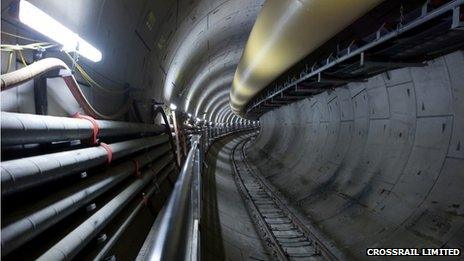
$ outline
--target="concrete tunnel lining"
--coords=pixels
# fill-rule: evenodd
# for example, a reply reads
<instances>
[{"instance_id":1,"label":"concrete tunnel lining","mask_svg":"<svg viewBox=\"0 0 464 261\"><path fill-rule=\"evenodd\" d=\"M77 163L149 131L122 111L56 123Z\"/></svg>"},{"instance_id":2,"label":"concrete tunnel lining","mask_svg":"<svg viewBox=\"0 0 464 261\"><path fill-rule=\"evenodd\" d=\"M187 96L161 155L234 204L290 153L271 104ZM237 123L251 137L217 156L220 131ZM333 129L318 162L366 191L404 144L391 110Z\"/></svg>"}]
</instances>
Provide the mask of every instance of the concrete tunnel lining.
<instances>
[{"instance_id":1,"label":"concrete tunnel lining","mask_svg":"<svg viewBox=\"0 0 464 261\"><path fill-rule=\"evenodd\" d=\"M261 6L261 1L225 1L214 8L210 6L208 7L203 6L204 10L211 10L199 19L196 19L194 27L189 23L182 24L184 33L178 32L179 39L170 46L170 61L164 85L164 99L176 101L174 93L175 95L198 76L193 73L197 70L199 62L203 59L206 65L209 62L208 57L222 51L231 49L230 40L229 35L235 35L238 44L244 44L254 22L255 17ZM231 17L231 19L226 18Z\"/></svg>"},{"instance_id":2,"label":"concrete tunnel lining","mask_svg":"<svg viewBox=\"0 0 464 261\"><path fill-rule=\"evenodd\" d=\"M191 86L188 91L184 100L184 105L185 111L189 112L194 107L189 105L193 102L197 103L196 108L198 108L204 101L203 99L205 94L218 88L219 83L223 82L230 86L233 79L233 75L241 55L239 51L244 46L237 46L236 50L225 49L219 56L207 59L209 60L200 73L194 74L196 75L193 82L189 85ZM198 109L195 109L195 113L197 113ZM203 87L208 86L208 89Z\"/></svg>"},{"instance_id":3,"label":"concrete tunnel lining","mask_svg":"<svg viewBox=\"0 0 464 261\"><path fill-rule=\"evenodd\" d=\"M464 53L463 49L428 62L426 67L394 70L372 77L366 82L352 83L265 113L260 118L260 132L247 151L248 158L257 170L321 231L352 259L366 259L365 249L369 247L455 247L464 249L464 143ZM83 30L78 32L105 49L105 59L101 64L87 65L98 81L102 73L118 83L109 87L125 88L126 81L144 108L142 120L151 124L150 111L153 100L177 104L180 113L188 113L221 126L233 123L251 123L247 119L237 116L230 104L229 91L249 33L265 0L181 1L170 4L156 1L132 4L125 0L109 8L109 2L70 5L73 13L86 15L66 15L70 8L58 0L46 2L31 0L47 10L54 10L65 23ZM214 206L206 212L206 242L211 245L203 245L207 260L230 259L245 260L251 256L266 259L265 248L235 186L229 155L233 146L248 136L232 135L216 141L211 148L207 157L206 206ZM47 81L49 89L49 115L67 116L81 110L60 78ZM2 94L2 110L34 114L34 85L29 81L25 86ZM124 97L112 97L84 88L92 103L104 112L110 112L124 101ZM149 9L154 10L159 22L150 38L133 36L134 28L141 32L145 24L137 22ZM28 31L8 24L6 29L30 37L36 37ZM152 219L148 212L143 225L148 226ZM143 45L143 39L149 40L150 52ZM98 18L87 14L91 10L99 13ZM181 14L176 14L176 4L181 6ZM130 114L125 120L137 120ZM16 60L15 69L22 67ZM65 19L77 19L73 24ZM120 30L110 33L114 26ZM82 256L94 254L90 251Z\"/></svg>"},{"instance_id":4,"label":"concrete tunnel lining","mask_svg":"<svg viewBox=\"0 0 464 261\"><path fill-rule=\"evenodd\" d=\"M217 102L221 100L225 99L226 96L228 96L229 91L228 87L230 86L230 82L228 83L223 83L222 88L218 88L214 90L217 92L211 94L209 93L205 94L208 95L201 100L207 100L207 102L205 102L199 103L199 106L197 106L196 115L200 115L200 112L204 112L208 115L211 106Z\"/></svg>"},{"instance_id":5,"label":"concrete tunnel lining","mask_svg":"<svg viewBox=\"0 0 464 261\"><path fill-rule=\"evenodd\" d=\"M463 83L464 53L459 51L431 61L427 67L399 69L373 77L366 83L351 84L269 112L260 118L261 132L253 146L248 152L249 159L259 168L260 172L322 229L327 235L335 240L341 248L357 258L364 259L366 247L463 247L464 211L463 177L464 153L460 145L464 137Z\"/></svg>"},{"instance_id":6,"label":"concrete tunnel lining","mask_svg":"<svg viewBox=\"0 0 464 261\"><path fill-rule=\"evenodd\" d=\"M262 243L250 216L243 201L238 200L241 196L235 184L233 171L230 161L230 154L234 146L243 138L248 135L232 135L214 143L208 153L207 158L208 170L206 174L205 199L207 206L204 213L205 221L205 228L203 249L205 260L246 260L248 256L260 259L267 259L266 250Z\"/></svg>"}]
</instances>

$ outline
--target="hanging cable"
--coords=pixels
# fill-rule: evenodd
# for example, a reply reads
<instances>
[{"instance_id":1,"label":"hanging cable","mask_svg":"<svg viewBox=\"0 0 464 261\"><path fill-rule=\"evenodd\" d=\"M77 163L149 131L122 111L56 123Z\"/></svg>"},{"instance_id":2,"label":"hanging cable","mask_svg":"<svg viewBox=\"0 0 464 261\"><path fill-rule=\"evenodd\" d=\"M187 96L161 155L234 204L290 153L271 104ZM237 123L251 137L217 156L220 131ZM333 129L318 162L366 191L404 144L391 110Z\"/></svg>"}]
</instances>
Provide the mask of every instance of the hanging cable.
<instances>
[{"instance_id":1,"label":"hanging cable","mask_svg":"<svg viewBox=\"0 0 464 261\"><path fill-rule=\"evenodd\" d=\"M10 69L12 61L13 56L13 52L10 52L9 55L8 62L6 70L6 73L8 73Z\"/></svg>"},{"instance_id":2,"label":"hanging cable","mask_svg":"<svg viewBox=\"0 0 464 261\"><path fill-rule=\"evenodd\" d=\"M1 35L2 34L10 36L21 39L33 42L40 42L42 41L38 40L22 36L7 32L1 31Z\"/></svg>"},{"instance_id":3,"label":"hanging cable","mask_svg":"<svg viewBox=\"0 0 464 261\"><path fill-rule=\"evenodd\" d=\"M1 75L1 91L3 91L12 88L52 70L60 69L69 70L69 68L62 60L55 58L46 58L33 63L28 66L7 74ZM110 115L106 115L99 112L91 105L83 93L73 75L69 74L70 75L61 75L61 76L74 97L87 115L95 118L111 120L119 118L125 114L129 109L132 103L132 98L128 98L123 106L116 112Z\"/></svg>"},{"instance_id":4,"label":"hanging cable","mask_svg":"<svg viewBox=\"0 0 464 261\"><path fill-rule=\"evenodd\" d=\"M112 96L119 96L123 95L127 93L128 89L118 90L111 90L101 85L94 80L84 69L81 65L77 63L76 59L71 56L69 52L63 51L66 57L72 62L73 68L77 69L77 70L84 80L92 87L108 94ZM33 43L25 45L20 45L0 44L0 51L7 52L18 52L22 63L26 66L28 65L23 55L22 51L27 49L30 50L38 50L42 51L56 46L56 45L44 42L37 43Z\"/></svg>"},{"instance_id":5,"label":"hanging cable","mask_svg":"<svg viewBox=\"0 0 464 261\"><path fill-rule=\"evenodd\" d=\"M97 83L96 81L92 79L90 75L83 69L81 65L78 64L75 60L68 52L64 52L73 64L73 67L75 67L84 80L92 87L100 90L114 96L119 96L125 94L127 91L127 89L123 90L110 90Z\"/></svg>"},{"instance_id":6,"label":"hanging cable","mask_svg":"<svg viewBox=\"0 0 464 261\"><path fill-rule=\"evenodd\" d=\"M129 89L119 90L110 90L104 87L95 81L75 60L68 52L63 52L70 60L73 64L73 68L76 68L79 73L86 82L92 87L113 96L120 96L125 94ZM10 57L14 53L18 53L21 61L26 67L28 65L22 51L27 49L34 50L45 50L52 47L57 46L46 43L32 43L34 44L22 45L16 45L0 44L0 51L6 52L10 52ZM9 73L9 66L7 71Z\"/></svg>"},{"instance_id":7,"label":"hanging cable","mask_svg":"<svg viewBox=\"0 0 464 261\"><path fill-rule=\"evenodd\" d=\"M27 62L26 61L22 52L22 50L18 50L19 55L22 62L24 66L28 66Z\"/></svg>"},{"instance_id":8,"label":"hanging cable","mask_svg":"<svg viewBox=\"0 0 464 261\"><path fill-rule=\"evenodd\" d=\"M25 45L20 45L0 44L0 51L5 52L10 52L9 61L7 68L7 74L1 76L1 91L11 88L51 70L58 69L64 69L69 70L69 67L61 60L54 58L47 58L28 65L22 51L27 49L43 51L49 48L55 47L56 45L44 42L37 42ZM124 115L130 108L133 102L132 98L129 96L123 106L116 112L110 115L101 114L93 107L82 92L74 76L71 74L62 77L72 94L86 113L90 116L101 119L116 119ZM113 96L117 96L119 97L127 94L127 90L110 90L97 83L71 56L69 53L63 51L73 64L73 65L88 84L92 87ZM9 72L11 65L12 56L15 52L19 53L20 58L25 67L10 73ZM3 32L2 33L17 37L19 36ZM34 39L26 39L31 41Z\"/></svg>"},{"instance_id":9,"label":"hanging cable","mask_svg":"<svg viewBox=\"0 0 464 261\"><path fill-rule=\"evenodd\" d=\"M17 44L13 45L14 44L1 44L0 47L0 51L7 52L11 52L21 50L27 50L25 49L32 50L44 50L57 46L57 45L52 44L44 42L36 42L38 43L33 43L25 45L21 45Z\"/></svg>"}]
</instances>

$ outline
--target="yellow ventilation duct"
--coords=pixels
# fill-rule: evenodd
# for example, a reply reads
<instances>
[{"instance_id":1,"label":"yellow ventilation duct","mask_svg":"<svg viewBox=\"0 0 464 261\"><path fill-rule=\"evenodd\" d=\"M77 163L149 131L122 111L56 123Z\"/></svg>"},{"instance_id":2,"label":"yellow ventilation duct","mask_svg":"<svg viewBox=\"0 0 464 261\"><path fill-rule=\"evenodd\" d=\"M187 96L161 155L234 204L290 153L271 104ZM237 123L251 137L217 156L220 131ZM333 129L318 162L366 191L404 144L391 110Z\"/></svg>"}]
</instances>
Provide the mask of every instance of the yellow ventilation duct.
<instances>
[{"instance_id":1,"label":"yellow ventilation duct","mask_svg":"<svg viewBox=\"0 0 464 261\"><path fill-rule=\"evenodd\" d=\"M255 23L235 74L230 95L230 105L234 112L243 115L245 107L251 99L283 73L341 31L382 2L384 0L267 0Z\"/></svg>"}]
</instances>

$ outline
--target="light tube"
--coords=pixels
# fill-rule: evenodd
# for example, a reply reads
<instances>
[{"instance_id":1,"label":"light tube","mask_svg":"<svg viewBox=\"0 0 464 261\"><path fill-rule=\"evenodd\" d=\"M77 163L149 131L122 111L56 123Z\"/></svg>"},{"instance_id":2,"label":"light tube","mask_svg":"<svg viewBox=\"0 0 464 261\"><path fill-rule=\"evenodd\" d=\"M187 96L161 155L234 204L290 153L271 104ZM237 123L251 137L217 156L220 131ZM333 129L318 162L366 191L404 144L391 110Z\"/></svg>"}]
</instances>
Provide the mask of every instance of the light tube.
<instances>
[{"instance_id":1,"label":"light tube","mask_svg":"<svg viewBox=\"0 0 464 261\"><path fill-rule=\"evenodd\" d=\"M68 51L76 52L88 59L94 62L99 62L102 58L101 52L75 33L47 14L35 6L25 0L21 0L19 8L19 20L26 25L57 42L63 46L63 50Z\"/></svg>"}]
</instances>

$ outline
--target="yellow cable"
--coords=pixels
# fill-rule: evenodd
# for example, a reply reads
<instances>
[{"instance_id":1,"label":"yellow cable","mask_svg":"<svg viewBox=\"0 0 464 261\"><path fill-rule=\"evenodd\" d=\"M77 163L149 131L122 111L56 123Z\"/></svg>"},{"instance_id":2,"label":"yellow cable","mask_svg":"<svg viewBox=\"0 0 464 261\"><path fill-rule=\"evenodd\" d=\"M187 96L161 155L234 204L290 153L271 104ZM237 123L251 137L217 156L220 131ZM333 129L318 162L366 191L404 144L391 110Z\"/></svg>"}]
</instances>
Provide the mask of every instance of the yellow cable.
<instances>
[{"instance_id":1,"label":"yellow cable","mask_svg":"<svg viewBox=\"0 0 464 261\"><path fill-rule=\"evenodd\" d=\"M15 45L1 44L0 46L0 50L3 51L8 52L12 52L16 50L18 50L22 47Z\"/></svg>"},{"instance_id":2,"label":"yellow cable","mask_svg":"<svg viewBox=\"0 0 464 261\"><path fill-rule=\"evenodd\" d=\"M26 45L20 45L0 44L0 51L5 52L10 52L10 60L7 69L8 73L11 66L11 62L13 53L17 51L24 66L28 66L26 60L23 55L22 50L28 49L35 50L42 48L47 49L56 46L56 45L44 42L36 42L38 43L33 43ZM64 51L66 55L71 61L79 73L82 77L90 86L98 89L114 96L119 96L125 94L127 90L110 90L104 87L98 83L86 72L82 66L77 63L69 53ZM1 33L21 38L24 38L13 34L3 32ZM25 39L32 41L32 39Z\"/></svg>"},{"instance_id":3,"label":"yellow cable","mask_svg":"<svg viewBox=\"0 0 464 261\"><path fill-rule=\"evenodd\" d=\"M127 91L123 90L110 90L102 86L94 80L91 77L83 68L83 67L78 64L68 52L64 52L67 56L72 62L75 67L82 77L90 86L95 87L103 91L114 95L117 96L124 94Z\"/></svg>"},{"instance_id":4,"label":"yellow cable","mask_svg":"<svg viewBox=\"0 0 464 261\"><path fill-rule=\"evenodd\" d=\"M21 50L18 50L20 57L21 60L24 65L24 66L28 66L28 65L25 60L25 59Z\"/></svg>"},{"instance_id":5,"label":"yellow cable","mask_svg":"<svg viewBox=\"0 0 464 261\"><path fill-rule=\"evenodd\" d=\"M26 40L33 42L41 42L41 41L30 38L29 38L22 36L11 33L6 32L2 31L1 32L1 33L7 35L18 38Z\"/></svg>"},{"instance_id":6,"label":"yellow cable","mask_svg":"<svg viewBox=\"0 0 464 261\"><path fill-rule=\"evenodd\" d=\"M31 44L25 45L0 44L0 50L6 52L22 50L28 49L30 50L47 49L56 46L56 45L45 43L35 43Z\"/></svg>"},{"instance_id":7,"label":"yellow cable","mask_svg":"<svg viewBox=\"0 0 464 261\"><path fill-rule=\"evenodd\" d=\"M13 53L14 52L10 52L9 57L8 63L7 66L6 73L8 73L10 69L12 61Z\"/></svg>"}]
</instances>

